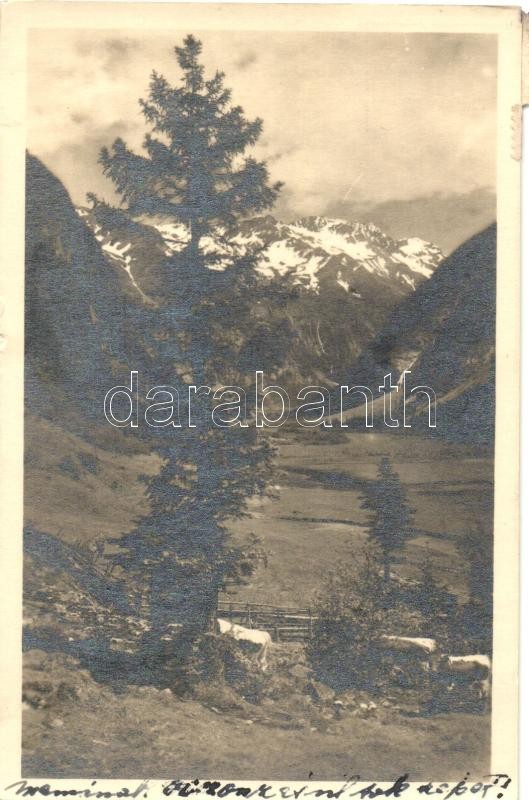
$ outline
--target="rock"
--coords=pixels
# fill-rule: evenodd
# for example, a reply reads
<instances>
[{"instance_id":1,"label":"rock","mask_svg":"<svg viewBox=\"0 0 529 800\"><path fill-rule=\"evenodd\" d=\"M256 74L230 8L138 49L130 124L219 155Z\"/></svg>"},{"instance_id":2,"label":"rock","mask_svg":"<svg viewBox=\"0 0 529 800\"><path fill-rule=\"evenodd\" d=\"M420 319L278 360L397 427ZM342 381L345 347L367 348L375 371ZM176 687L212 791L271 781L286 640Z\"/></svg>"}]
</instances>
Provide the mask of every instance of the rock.
<instances>
[{"instance_id":1,"label":"rock","mask_svg":"<svg viewBox=\"0 0 529 800\"><path fill-rule=\"evenodd\" d=\"M64 722L62 719L56 718L51 721L50 726L54 728L59 728L64 726Z\"/></svg>"},{"instance_id":2,"label":"rock","mask_svg":"<svg viewBox=\"0 0 529 800\"><path fill-rule=\"evenodd\" d=\"M346 709L351 710L358 706L358 702L355 693L351 690L349 690L340 694L337 698L340 702L341 701Z\"/></svg>"},{"instance_id":3,"label":"rock","mask_svg":"<svg viewBox=\"0 0 529 800\"><path fill-rule=\"evenodd\" d=\"M79 687L73 686L63 681L59 685L56 692L58 700L62 701L73 700L79 699L80 695L80 691Z\"/></svg>"},{"instance_id":4,"label":"rock","mask_svg":"<svg viewBox=\"0 0 529 800\"><path fill-rule=\"evenodd\" d=\"M378 708L376 704L372 700L368 703L363 702L359 704L357 711L358 715L365 719L375 716Z\"/></svg>"},{"instance_id":5,"label":"rock","mask_svg":"<svg viewBox=\"0 0 529 800\"><path fill-rule=\"evenodd\" d=\"M310 668L301 664L295 664L289 671L289 673L292 677L306 680L308 679L312 671Z\"/></svg>"},{"instance_id":6,"label":"rock","mask_svg":"<svg viewBox=\"0 0 529 800\"><path fill-rule=\"evenodd\" d=\"M303 718L299 718L301 719L292 720L292 727L299 730L306 729L309 727L309 722Z\"/></svg>"},{"instance_id":7,"label":"rock","mask_svg":"<svg viewBox=\"0 0 529 800\"><path fill-rule=\"evenodd\" d=\"M313 698L314 702L325 704L333 704L335 697L335 692L327 685L319 681L312 679L307 685L307 693Z\"/></svg>"},{"instance_id":8,"label":"rock","mask_svg":"<svg viewBox=\"0 0 529 800\"><path fill-rule=\"evenodd\" d=\"M145 697L157 697L162 693L157 688L149 686L139 686L135 688L135 693L140 696Z\"/></svg>"},{"instance_id":9,"label":"rock","mask_svg":"<svg viewBox=\"0 0 529 800\"><path fill-rule=\"evenodd\" d=\"M312 698L306 695L307 694L303 694L299 696L299 703L300 705L306 707L304 708L309 708L311 707L313 702Z\"/></svg>"}]
</instances>

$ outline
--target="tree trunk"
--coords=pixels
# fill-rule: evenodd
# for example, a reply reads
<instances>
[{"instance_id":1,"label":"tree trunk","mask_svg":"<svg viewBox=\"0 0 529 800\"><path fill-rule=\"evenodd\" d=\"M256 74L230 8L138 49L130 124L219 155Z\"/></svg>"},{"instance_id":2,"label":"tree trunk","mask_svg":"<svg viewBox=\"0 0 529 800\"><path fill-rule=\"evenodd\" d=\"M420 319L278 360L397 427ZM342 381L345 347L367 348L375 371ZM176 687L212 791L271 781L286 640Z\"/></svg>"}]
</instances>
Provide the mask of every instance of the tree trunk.
<instances>
[{"instance_id":1,"label":"tree trunk","mask_svg":"<svg viewBox=\"0 0 529 800\"><path fill-rule=\"evenodd\" d=\"M200 265L199 263L201 231L198 222L193 220L190 224L190 235L189 250L192 261L192 266L198 269Z\"/></svg>"},{"instance_id":2,"label":"tree trunk","mask_svg":"<svg viewBox=\"0 0 529 800\"><path fill-rule=\"evenodd\" d=\"M389 552L385 551L383 558L384 559L383 568L384 584L389 587L391 570L390 571L391 564Z\"/></svg>"}]
</instances>

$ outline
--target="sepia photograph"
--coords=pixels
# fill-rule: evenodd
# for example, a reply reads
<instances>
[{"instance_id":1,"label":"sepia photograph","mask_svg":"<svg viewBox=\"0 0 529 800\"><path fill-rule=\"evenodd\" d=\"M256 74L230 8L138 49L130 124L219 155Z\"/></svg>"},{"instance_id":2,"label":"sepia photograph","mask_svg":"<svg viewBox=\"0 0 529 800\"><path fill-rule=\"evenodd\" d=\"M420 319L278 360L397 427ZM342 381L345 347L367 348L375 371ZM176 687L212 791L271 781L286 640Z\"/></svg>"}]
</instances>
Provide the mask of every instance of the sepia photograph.
<instances>
[{"instance_id":1,"label":"sepia photograph","mask_svg":"<svg viewBox=\"0 0 529 800\"><path fill-rule=\"evenodd\" d=\"M509 548L517 535L517 513L505 505L499 534L497 479L511 439L499 437L498 304L507 269L498 258L501 24L455 30L383 27L318 26L237 26L236 8L204 25L183 5L167 25L114 24L65 24L29 25L25 38L24 297L23 567L21 780L8 786L15 795L34 794L26 779L163 779L188 780L221 779L248 781L396 781L389 796L400 797L405 781L424 782L423 794L434 794L436 781L458 781L477 797L499 797L511 779L492 767L492 721L497 653L515 669L516 648L498 648L496 606L498 535ZM516 381L516 352L507 366L507 381ZM517 307L503 309L515 325Z\"/></svg>"}]
</instances>

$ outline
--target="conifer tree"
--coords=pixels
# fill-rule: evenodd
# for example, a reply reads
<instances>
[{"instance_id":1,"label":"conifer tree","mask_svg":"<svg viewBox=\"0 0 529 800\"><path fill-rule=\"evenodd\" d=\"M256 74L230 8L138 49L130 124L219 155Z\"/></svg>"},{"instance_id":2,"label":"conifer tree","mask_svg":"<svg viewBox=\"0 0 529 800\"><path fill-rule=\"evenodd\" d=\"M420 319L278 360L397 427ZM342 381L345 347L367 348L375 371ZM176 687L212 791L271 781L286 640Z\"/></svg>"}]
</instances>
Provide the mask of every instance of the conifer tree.
<instances>
[{"instance_id":1,"label":"conifer tree","mask_svg":"<svg viewBox=\"0 0 529 800\"><path fill-rule=\"evenodd\" d=\"M422 614L425 627L423 631L432 637L443 642L447 647L450 643L450 632L457 614L457 597L440 581L439 572L435 567L431 555L427 552L421 566L420 577L412 596L414 608Z\"/></svg>"},{"instance_id":2,"label":"conifer tree","mask_svg":"<svg viewBox=\"0 0 529 800\"><path fill-rule=\"evenodd\" d=\"M462 563L465 565L468 599L461 610L461 633L466 639L465 646L471 645L477 652L492 653L493 590L493 511L494 493L490 486L483 489L480 509L470 518L466 532L460 537L459 544Z\"/></svg>"},{"instance_id":3,"label":"conifer tree","mask_svg":"<svg viewBox=\"0 0 529 800\"><path fill-rule=\"evenodd\" d=\"M407 500L405 491L396 472L392 467L388 458L384 457L381 461L377 473L377 479L369 484L365 491L365 498L361 507L369 512L369 538L378 545L382 558L385 583L389 583L392 564L395 562L397 552L402 549L411 532L412 512Z\"/></svg>"},{"instance_id":4,"label":"conifer tree","mask_svg":"<svg viewBox=\"0 0 529 800\"><path fill-rule=\"evenodd\" d=\"M174 51L182 74L180 85L173 86L162 76L153 71L148 98L139 102L150 131L143 141L144 154L134 153L120 138L99 154L104 174L111 179L122 202L119 210L91 195L94 214L102 226L118 218L125 226L147 217L184 223L188 233L186 247L166 258L166 293L153 307L137 308L132 311L137 331L130 348L150 384L173 386L181 393L180 415L185 419L190 412L186 404L189 385L249 384L249 370L277 368L283 353L271 331L264 331L261 339L271 343L268 363L254 363L244 344L248 329L255 326L251 313L261 290L255 273L257 251L240 252L230 244L228 231L243 216L264 210L274 203L281 184L270 185L266 165L245 153L260 138L262 120L247 121L241 107L231 104L231 93L224 85L223 72L206 79L200 61L201 43L191 35ZM150 648L172 622L183 624L190 641L209 626L216 610L218 595L238 553L228 545L224 524L227 518L244 514L247 497L265 492L270 475L272 451L268 442L257 437L255 426L216 428L211 423L211 398L198 392L194 397L192 429L185 426L175 431L165 428L149 431L152 445L162 460L161 471L146 482L151 511L121 542L121 565L147 588L151 625ZM219 247L206 247L205 236L214 238Z\"/></svg>"}]
</instances>

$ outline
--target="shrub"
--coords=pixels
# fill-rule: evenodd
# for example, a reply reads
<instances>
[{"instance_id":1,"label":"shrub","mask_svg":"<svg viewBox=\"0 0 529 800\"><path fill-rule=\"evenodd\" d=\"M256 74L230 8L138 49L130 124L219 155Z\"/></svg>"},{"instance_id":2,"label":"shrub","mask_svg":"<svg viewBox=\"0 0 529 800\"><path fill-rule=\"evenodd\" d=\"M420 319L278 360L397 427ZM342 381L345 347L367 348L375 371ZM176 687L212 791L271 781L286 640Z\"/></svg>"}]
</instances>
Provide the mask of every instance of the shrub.
<instances>
[{"instance_id":1,"label":"shrub","mask_svg":"<svg viewBox=\"0 0 529 800\"><path fill-rule=\"evenodd\" d=\"M361 558L355 563L342 565L329 577L326 587L316 598L315 611L318 618L313 627L313 635L307 647L307 657L319 680L323 681L337 691L343 691L350 688L359 688L374 691L380 688L381 676L379 672L376 642L383 631L387 599L380 571L380 555L375 545L366 547Z\"/></svg>"},{"instance_id":2,"label":"shrub","mask_svg":"<svg viewBox=\"0 0 529 800\"><path fill-rule=\"evenodd\" d=\"M191 660L186 666L186 681L188 690L200 699L207 695L208 701L214 705L221 706L226 698L240 699L253 703L259 702L263 695L266 680L253 655L244 651L238 642L230 637L208 633L201 636L195 644Z\"/></svg>"}]
</instances>

